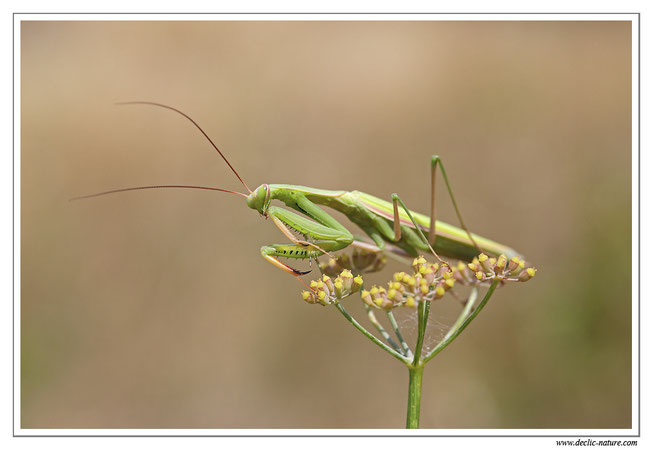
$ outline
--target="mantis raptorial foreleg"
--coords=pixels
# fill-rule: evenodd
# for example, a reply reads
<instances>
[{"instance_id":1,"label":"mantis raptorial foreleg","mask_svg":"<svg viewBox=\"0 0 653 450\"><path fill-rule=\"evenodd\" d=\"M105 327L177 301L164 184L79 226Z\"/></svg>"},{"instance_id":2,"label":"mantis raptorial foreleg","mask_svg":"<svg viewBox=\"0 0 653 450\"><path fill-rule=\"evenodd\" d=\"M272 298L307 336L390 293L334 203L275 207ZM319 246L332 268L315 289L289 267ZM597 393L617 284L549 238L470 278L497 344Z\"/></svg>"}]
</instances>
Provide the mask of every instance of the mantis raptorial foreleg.
<instances>
[{"instance_id":1,"label":"mantis raptorial foreleg","mask_svg":"<svg viewBox=\"0 0 653 450\"><path fill-rule=\"evenodd\" d=\"M297 270L279 261L277 257L284 257L300 259L307 259L316 258L331 251L336 251L346 247L353 242L353 237L350 232L315 204L304 198L298 205L302 211L315 220L310 219L282 208L274 206L270 206L267 213L286 236L294 244L276 244L261 247L261 255L275 266L293 275L298 276L308 273ZM314 243L298 239L290 232L289 228L315 240Z\"/></svg>"},{"instance_id":2,"label":"mantis raptorial foreleg","mask_svg":"<svg viewBox=\"0 0 653 450\"><path fill-rule=\"evenodd\" d=\"M315 244L304 240L301 240L294 236L288 227L283 221L274 215L270 217L272 217L273 222L282 232L289 240L295 244L300 245L304 247L311 247L321 253L328 256L333 257L332 255Z\"/></svg>"}]
</instances>

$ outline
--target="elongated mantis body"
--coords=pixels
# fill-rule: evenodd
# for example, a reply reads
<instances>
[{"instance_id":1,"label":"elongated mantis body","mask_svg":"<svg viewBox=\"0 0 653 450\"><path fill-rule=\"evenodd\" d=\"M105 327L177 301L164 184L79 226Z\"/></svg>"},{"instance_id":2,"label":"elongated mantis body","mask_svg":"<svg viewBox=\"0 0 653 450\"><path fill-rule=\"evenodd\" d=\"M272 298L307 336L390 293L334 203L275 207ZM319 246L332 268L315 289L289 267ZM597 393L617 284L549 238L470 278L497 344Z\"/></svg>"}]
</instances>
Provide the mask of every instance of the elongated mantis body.
<instances>
[{"instance_id":1,"label":"elongated mantis body","mask_svg":"<svg viewBox=\"0 0 653 450\"><path fill-rule=\"evenodd\" d=\"M202 133L229 166L248 192L248 194L213 187L180 185L140 186L108 191L75 198L78 199L134 190L162 188L183 188L212 190L244 196L249 207L256 210L264 217L270 217L273 221L289 239L291 243L266 245L261 248L261 255L277 267L297 277L308 273L297 270L280 261L279 257L298 259L311 259L352 246L359 247L378 252L387 250L389 245L396 251L413 257L419 253L430 252L441 262L440 255L468 261L481 252L495 257L503 254L510 258L519 254L512 248L469 232L463 221L454 197L441 158L433 156L431 162L431 215L427 216L409 210L397 194L393 194L390 202L359 191L334 191L287 184L264 184L251 191L224 155L195 121L180 110L163 104L139 101L121 104L147 104L172 110L190 120ZM461 228L436 220L436 171L439 166L461 225ZM355 240L354 234L319 206L324 206L341 212L366 233L374 244ZM296 212L273 205L272 200L278 200ZM305 240L298 239L290 230L298 232ZM423 233L428 231L428 239Z\"/></svg>"}]
</instances>

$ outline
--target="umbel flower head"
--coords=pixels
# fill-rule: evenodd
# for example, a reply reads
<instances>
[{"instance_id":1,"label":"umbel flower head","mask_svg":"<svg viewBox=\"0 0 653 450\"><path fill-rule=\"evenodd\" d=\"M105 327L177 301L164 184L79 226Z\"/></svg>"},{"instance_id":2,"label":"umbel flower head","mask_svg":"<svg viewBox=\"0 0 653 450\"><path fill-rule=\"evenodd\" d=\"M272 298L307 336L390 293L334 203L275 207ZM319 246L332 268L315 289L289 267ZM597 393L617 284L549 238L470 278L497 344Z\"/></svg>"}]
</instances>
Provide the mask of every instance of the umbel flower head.
<instances>
[{"instance_id":1,"label":"umbel flower head","mask_svg":"<svg viewBox=\"0 0 653 450\"><path fill-rule=\"evenodd\" d=\"M498 279L502 282L526 282L535 276L536 269L532 267L525 268L525 262L516 256L509 261L503 254L497 258L489 257L482 253L470 263L459 262L455 268L428 262L421 255L412 262L412 273L396 272L386 288L374 285L371 289L360 291L362 302L373 308L388 311L401 306L416 308L420 302L437 300L443 298L446 292L452 289L457 282L466 285L486 284ZM360 275L354 277L350 269L344 269L334 280L325 273L321 280L310 281L310 291L303 291L302 296L305 301L312 304L330 305L359 291L364 283Z\"/></svg>"},{"instance_id":2,"label":"umbel flower head","mask_svg":"<svg viewBox=\"0 0 653 450\"><path fill-rule=\"evenodd\" d=\"M369 291L365 290L361 292L362 301L372 307L388 311L394 308L402 306L414 308L422 301L432 301L442 298L447 291L454 287L455 283L452 272L448 266L441 266L436 263L429 263L421 256L414 260L412 265L413 273L398 272L393 275L393 280L388 283L388 289L374 285Z\"/></svg>"},{"instance_id":3,"label":"umbel flower head","mask_svg":"<svg viewBox=\"0 0 653 450\"><path fill-rule=\"evenodd\" d=\"M334 279L325 274L322 279L310 282L310 291L303 291L302 296L303 300L310 304L314 304L318 303L324 305L330 305L353 294L353 293L358 292L363 284L363 280L361 275L354 277L350 270L345 269Z\"/></svg>"},{"instance_id":4,"label":"umbel flower head","mask_svg":"<svg viewBox=\"0 0 653 450\"><path fill-rule=\"evenodd\" d=\"M496 279L506 282L526 282L535 276L536 269L532 267L525 268L525 261L516 256L509 260L505 255L501 255L497 258L489 257L482 253L470 263L466 264L460 261L453 271L453 275L455 279L465 285L491 282Z\"/></svg>"}]
</instances>

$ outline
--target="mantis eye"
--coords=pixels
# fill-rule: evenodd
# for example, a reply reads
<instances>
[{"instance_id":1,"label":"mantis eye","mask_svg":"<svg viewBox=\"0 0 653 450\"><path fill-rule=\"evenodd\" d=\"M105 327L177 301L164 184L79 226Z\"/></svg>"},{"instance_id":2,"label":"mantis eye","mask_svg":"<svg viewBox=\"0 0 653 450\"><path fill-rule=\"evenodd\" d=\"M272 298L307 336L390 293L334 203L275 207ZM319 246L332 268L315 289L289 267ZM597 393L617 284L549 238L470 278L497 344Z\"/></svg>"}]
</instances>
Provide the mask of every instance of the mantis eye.
<instances>
[{"instance_id":1,"label":"mantis eye","mask_svg":"<svg viewBox=\"0 0 653 450\"><path fill-rule=\"evenodd\" d=\"M269 186L268 184L264 184L265 193L264 210L267 211L270 201L270 191Z\"/></svg>"}]
</instances>

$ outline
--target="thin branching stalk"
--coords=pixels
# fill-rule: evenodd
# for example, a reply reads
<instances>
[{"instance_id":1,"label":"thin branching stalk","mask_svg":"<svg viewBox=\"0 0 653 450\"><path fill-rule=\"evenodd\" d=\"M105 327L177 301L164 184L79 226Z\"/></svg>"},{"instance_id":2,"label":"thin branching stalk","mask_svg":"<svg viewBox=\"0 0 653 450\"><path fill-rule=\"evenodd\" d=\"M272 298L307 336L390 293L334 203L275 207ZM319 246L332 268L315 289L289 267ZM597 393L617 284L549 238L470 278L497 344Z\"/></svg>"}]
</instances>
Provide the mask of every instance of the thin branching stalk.
<instances>
[{"instance_id":1,"label":"thin branching stalk","mask_svg":"<svg viewBox=\"0 0 653 450\"><path fill-rule=\"evenodd\" d=\"M404 350L391 338L390 334L386 331L382 325L377 319L375 314L371 307L367 305L364 305L368 315L368 319L375 327L380 334L397 353L401 353L402 355L407 356Z\"/></svg>"},{"instance_id":2,"label":"thin branching stalk","mask_svg":"<svg viewBox=\"0 0 653 450\"><path fill-rule=\"evenodd\" d=\"M424 359L424 363L426 363L450 344L471 322L480 312L487 303L501 280L495 279L490 286L483 299L476 309L463 321L458 328L448 335L449 337L440 342Z\"/></svg>"},{"instance_id":3,"label":"thin branching stalk","mask_svg":"<svg viewBox=\"0 0 653 450\"><path fill-rule=\"evenodd\" d=\"M412 358L413 354L399 329L398 325L392 311L388 311L387 314L388 319L404 351L404 353L408 358Z\"/></svg>"},{"instance_id":4,"label":"thin branching stalk","mask_svg":"<svg viewBox=\"0 0 653 450\"><path fill-rule=\"evenodd\" d=\"M467 300L464 304L464 307L456 321L449 330L443 339L444 340L448 339L463 323L470 313L472 309L475 304L478 297L478 287L474 287L471 292Z\"/></svg>"},{"instance_id":5,"label":"thin branching stalk","mask_svg":"<svg viewBox=\"0 0 653 450\"><path fill-rule=\"evenodd\" d=\"M426 329L426 325L430 309L430 302L426 301L422 301L418 306L418 335L412 365L417 367L421 361L421 355L424 339Z\"/></svg>"},{"instance_id":6,"label":"thin branching stalk","mask_svg":"<svg viewBox=\"0 0 653 450\"><path fill-rule=\"evenodd\" d=\"M410 363L410 360L405 357L397 352L370 333L362 326L346 311L342 305L339 302L334 305L350 323L364 335L373 342L384 350L403 363L406 364Z\"/></svg>"}]
</instances>

